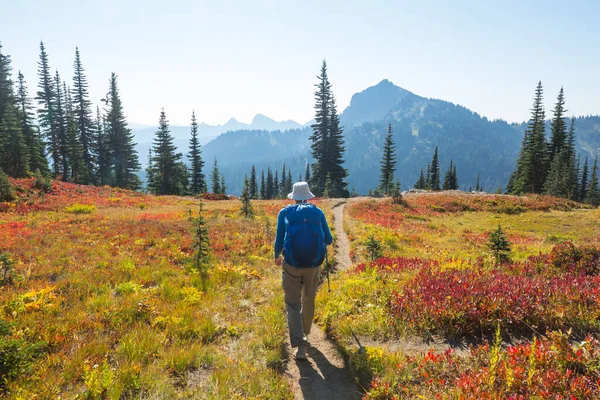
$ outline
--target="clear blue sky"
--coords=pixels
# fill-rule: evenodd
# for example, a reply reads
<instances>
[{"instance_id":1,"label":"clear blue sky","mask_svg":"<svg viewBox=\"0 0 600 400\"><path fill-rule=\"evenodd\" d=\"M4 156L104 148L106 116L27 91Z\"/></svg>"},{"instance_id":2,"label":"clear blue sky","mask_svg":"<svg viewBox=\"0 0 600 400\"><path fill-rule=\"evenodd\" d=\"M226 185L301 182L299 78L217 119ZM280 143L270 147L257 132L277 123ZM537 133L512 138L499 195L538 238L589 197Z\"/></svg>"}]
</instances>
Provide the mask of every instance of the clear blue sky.
<instances>
[{"instance_id":1,"label":"clear blue sky","mask_svg":"<svg viewBox=\"0 0 600 400\"><path fill-rule=\"evenodd\" d=\"M349 104L351 95L386 78L396 84L422 96L439 98L463 105L488 117L516 121L527 120L537 80L543 82L548 113L562 84L570 114L600 114L600 1L509 0L503 1L426 1L372 0L368 1L282 0L245 1L157 0L136 1L118 0L26 0L1 2L0 37L4 53L12 56L14 71L23 70L32 94L37 84L37 65L40 40L44 40L52 67L71 81L75 46L79 47L95 105L107 91L110 72L117 72L125 110L130 123L156 124L162 106L173 124L187 124L193 108L199 120L212 124L225 123L231 116L248 123L257 112L278 120L293 119L303 124L313 117L313 88L322 58L327 58L331 80L340 111Z\"/></svg>"}]
</instances>

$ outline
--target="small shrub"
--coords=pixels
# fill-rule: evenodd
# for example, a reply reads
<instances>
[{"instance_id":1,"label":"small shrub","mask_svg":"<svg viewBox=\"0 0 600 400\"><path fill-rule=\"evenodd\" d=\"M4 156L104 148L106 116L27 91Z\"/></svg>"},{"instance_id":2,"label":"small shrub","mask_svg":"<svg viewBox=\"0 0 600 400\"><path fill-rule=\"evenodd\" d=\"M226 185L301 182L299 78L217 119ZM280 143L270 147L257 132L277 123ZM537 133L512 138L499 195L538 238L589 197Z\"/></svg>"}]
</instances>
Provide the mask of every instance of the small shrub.
<instances>
[{"instance_id":1,"label":"small shrub","mask_svg":"<svg viewBox=\"0 0 600 400\"><path fill-rule=\"evenodd\" d=\"M369 254L371 261L373 261L379 258L383 257L383 253L382 248L381 241L375 239L373 235L370 235L367 240L364 244Z\"/></svg>"},{"instance_id":2,"label":"small shrub","mask_svg":"<svg viewBox=\"0 0 600 400\"><path fill-rule=\"evenodd\" d=\"M14 187L9 180L7 175L3 171L0 167L0 202L9 202L15 199Z\"/></svg>"},{"instance_id":3,"label":"small shrub","mask_svg":"<svg viewBox=\"0 0 600 400\"><path fill-rule=\"evenodd\" d=\"M96 207L94 205L72 204L74 205L68 206L65 208L65 212L75 214L90 214L95 211Z\"/></svg>"},{"instance_id":4,"label":"small shrub","mask_svg":"<svg viewBox=\"0 0 600 400\"><path fill-rule=\"evenodd\" d=\"M4 285L4 284L8 284L12 282L12 276L14 268L14 261L5 253L0 253L0 283Z\"/></svg>"},{"instance_id":5,"label":"small shrub","mask_svg":"<svg viewBox=\"0 0 600 400\"><path fill-rule=\"evenodd\" d=\"M511 245L506 235L499 224L498 227L495 231L491 231L489 234L489 240L487 245L493 253L497 265L498 264L509 261L509 254L511 250Z\"/></svg>"},{"instance_id":6,"label":"small shrub","mask_svg":"<svg viewBox=\"0 0 600 400\"><path fill-rule=\"evenodd\" d=\"M39 190L44 193L49 193L53 191L53 189L51 181L48 177L43 175L40 171L39 169L36 169L34 176L34 181L32 187Z\"/></svg>"}]
</instances>

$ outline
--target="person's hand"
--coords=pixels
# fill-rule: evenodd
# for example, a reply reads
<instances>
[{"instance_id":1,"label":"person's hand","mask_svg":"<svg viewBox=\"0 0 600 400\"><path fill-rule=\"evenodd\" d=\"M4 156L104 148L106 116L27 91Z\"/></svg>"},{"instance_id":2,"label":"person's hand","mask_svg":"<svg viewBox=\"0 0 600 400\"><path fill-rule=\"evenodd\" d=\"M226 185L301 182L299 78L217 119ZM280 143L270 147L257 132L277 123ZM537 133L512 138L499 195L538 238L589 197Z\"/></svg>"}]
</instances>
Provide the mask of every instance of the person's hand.
<instances>
[{"instance_id":1,"label":"person's hand","mask_svg":"<svg viewBox=\"0 0 600 400\"><path fill-rule=\"evenodd\" d=\"M277 266L281 266L282 264L282 259L283 258L279 257L275 259L275 263Z\"/></svg>"}]
</instances>

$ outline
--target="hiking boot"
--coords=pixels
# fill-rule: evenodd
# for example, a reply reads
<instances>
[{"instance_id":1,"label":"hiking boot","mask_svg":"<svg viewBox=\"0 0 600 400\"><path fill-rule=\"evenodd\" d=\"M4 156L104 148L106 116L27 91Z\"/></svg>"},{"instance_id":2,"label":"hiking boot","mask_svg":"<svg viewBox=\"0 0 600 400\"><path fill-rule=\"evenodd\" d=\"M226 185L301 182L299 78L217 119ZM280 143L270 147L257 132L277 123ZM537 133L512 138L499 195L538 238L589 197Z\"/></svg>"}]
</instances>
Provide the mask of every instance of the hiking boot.
<instances>
[{"instance_id":1,"label":"hiking boot","mask_svg":"<svg viewBox=\"0 0 600 400\"><path fill-rule=\"evenodd\" d=\"M298 360L305 360L307 359L306 355L307 349L305 345L299 345L297 349L296 348L295 359Z\"/></svg>"}]
</instances>

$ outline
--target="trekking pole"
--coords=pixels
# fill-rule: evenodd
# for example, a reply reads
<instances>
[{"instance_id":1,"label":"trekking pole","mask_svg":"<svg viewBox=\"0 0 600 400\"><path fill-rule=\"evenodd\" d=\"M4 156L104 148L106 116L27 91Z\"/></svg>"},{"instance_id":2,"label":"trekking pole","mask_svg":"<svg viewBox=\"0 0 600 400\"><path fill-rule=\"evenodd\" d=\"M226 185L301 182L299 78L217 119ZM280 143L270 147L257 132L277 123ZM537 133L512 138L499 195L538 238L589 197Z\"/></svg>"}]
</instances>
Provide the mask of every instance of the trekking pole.
<instances>
[{"instance_id":1,"label":"trekking pole","mask_svg":"<svg viewBox=\"0 0 600 400\"><path fill-rule=\"evenodd\" d=\"M326 248L326 270L328 286L328 290L329 294L331 292L330 285L330 265L328 259L328 253Z\"/></svg>"}]
</instances>

